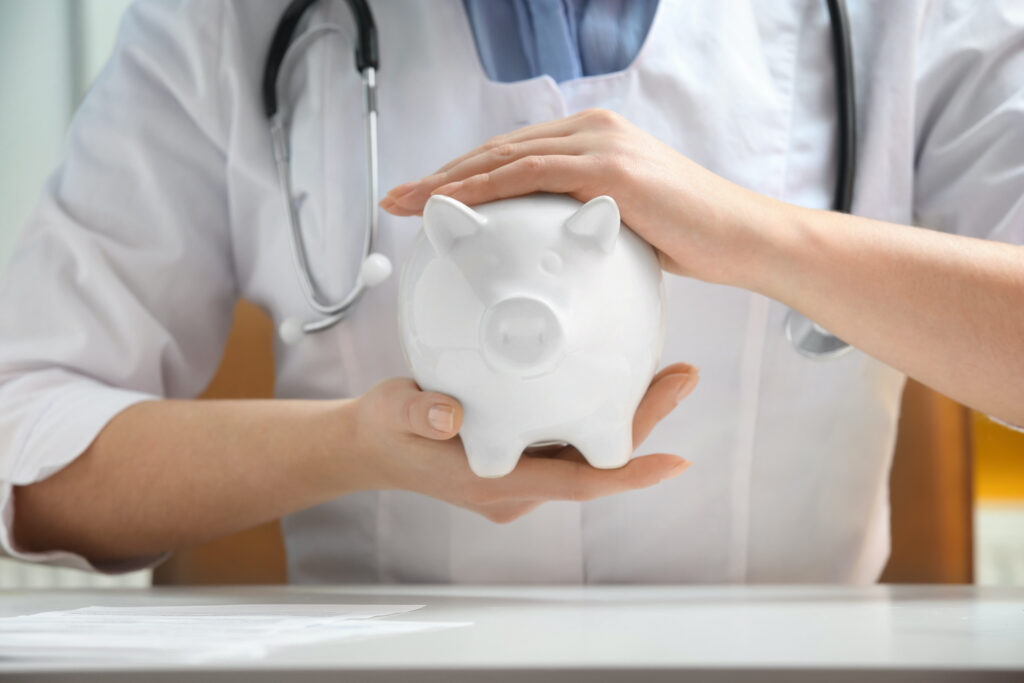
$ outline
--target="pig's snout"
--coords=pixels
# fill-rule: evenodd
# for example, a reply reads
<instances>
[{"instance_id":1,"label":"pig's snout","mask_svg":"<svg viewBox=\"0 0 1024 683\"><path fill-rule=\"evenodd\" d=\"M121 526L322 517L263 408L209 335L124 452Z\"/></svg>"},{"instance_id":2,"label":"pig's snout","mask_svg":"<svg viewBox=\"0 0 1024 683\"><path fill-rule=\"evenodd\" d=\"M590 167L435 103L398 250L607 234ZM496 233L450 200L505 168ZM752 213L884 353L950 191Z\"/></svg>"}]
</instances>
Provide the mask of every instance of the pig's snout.
<instances>
[{"instance_id":1,"label":"pig's snout","mask_svg":"<svg viewBox=\"0 0 1024 683\"><path fill-rule=\"evenodd\" d=\"M523 297L508 298L491 306L485 311L481 325L481 346L487 362L497 370L528 376L543 374L553 368L561 357L564 345L562 326L552 308L540 300Z\"/></svg>"}]
</instances>

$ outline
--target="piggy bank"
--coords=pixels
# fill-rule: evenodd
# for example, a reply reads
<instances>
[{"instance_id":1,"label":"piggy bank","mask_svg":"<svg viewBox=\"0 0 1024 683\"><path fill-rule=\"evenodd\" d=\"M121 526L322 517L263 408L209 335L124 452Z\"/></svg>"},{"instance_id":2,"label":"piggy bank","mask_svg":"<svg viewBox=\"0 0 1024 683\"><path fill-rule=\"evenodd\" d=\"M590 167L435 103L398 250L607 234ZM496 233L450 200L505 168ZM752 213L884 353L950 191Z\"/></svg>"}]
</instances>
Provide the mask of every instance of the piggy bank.
<instances>
[{"instance_id":1,"label":"piggy bank","mask_svg":"<svg viewBox=\"0 0 1024 683\"><path fill-rule=\"evenodd\" d=\"M460 401L465 412L460 434L472 470L481 477L500 477L513 470L525 448L560 441L575 446L593 467L621 467L632 457L632 419L655 371L664 338L664 291L656 252L622 223L616 202L606 195L583 204L565 195L537 194L469 207L447 196L433 196L424 207L422 229L401 277L398 308L401 340L412 374L422 389L445 393Z\"/></svg>"}]
</instances>

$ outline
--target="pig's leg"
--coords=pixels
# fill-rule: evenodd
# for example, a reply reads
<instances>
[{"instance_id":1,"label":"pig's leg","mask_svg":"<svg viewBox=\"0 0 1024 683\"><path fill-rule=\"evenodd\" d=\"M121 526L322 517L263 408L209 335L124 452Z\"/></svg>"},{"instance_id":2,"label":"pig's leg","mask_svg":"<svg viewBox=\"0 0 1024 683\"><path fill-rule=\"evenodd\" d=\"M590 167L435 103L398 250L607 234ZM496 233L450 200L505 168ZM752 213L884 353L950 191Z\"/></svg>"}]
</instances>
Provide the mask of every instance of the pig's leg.
<instances>
[{"instance_id":1,"label":"pig's leg","mask_svg":"<svg viewBox=\"0 0 1024 683\"><path fill-rule=\"evenodd\" d=\"M470 466L474 473L481 477L494 478L506 475L514 469L525 447L518 438L512 437L492 429L480 429L473 426L464 424L460 433Z\"/></svg>"},{"instance_id":2,"label":"pig's leg","mask_svg":"<svg viewBox=\"0 0 1024 683\"><path fill-rule=\"evenodd\" d=\"M582 436L572 440L572 444L577 448L591 465L597 468L606 469L621 467L629 461L633 450L632 437L632 424L627 424L623 426L603 429L597 432L586 433Z\"/></svg>"}]
</instances>

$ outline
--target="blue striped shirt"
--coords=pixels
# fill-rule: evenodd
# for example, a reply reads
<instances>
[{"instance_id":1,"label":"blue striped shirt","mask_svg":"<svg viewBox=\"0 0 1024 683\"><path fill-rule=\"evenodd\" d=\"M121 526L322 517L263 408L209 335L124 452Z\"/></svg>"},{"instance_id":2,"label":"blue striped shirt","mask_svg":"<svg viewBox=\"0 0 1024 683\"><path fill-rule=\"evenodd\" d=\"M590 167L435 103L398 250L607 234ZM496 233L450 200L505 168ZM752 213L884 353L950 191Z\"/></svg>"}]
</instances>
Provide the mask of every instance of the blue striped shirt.
<instances>
[{"instance_id":1,"label":"blue striped shirt","mask_svg":"<svg viewBox=\"0 0 1024 683\"><path fill-rule=\"evenodd\" d=\"M558 82L625 69L637 55L646 37L657 6L657 0L463 0L474 34L477 48L484 70L492 80L503 82L523 80L546 74Z\"/></svg>"}]
</instances>

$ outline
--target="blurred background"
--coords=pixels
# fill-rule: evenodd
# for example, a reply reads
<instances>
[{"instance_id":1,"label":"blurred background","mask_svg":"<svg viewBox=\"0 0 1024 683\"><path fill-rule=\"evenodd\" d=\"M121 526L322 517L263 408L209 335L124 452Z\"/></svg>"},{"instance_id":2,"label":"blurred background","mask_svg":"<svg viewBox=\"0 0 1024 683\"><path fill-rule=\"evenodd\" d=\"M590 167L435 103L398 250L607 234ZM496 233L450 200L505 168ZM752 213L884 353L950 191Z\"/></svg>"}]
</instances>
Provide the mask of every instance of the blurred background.
<instances>
[{"instance_id":1,"label":"blurred background","mask_svg":"<svg viewBox=\"0 0 1024 683\"><path fill-rule=\"evenodd\" d=\"M120 17L131 0L0 0L0 101L4 102L0 110L0 209L0 264L6 263L19 227L28 217L37 199L42 184L60 158L65 129L79 101L104 63L113 43Z\"/></svg>"},{"instance_id":2,"label":"blurred background","mask_svg":"<svg viewBox=\"0 0 1024 683\"><path fill-rule=\"evenodd\" d=\"M893 479L894 553L885 581L972 581L987 585L1024 585L1024 435L994 423L916 385L909 387ZM68 120L109 54L121 15L131 0L0 0L0 175L0 270L9 258L17 235L32 211L43 183L60 159ZM179 554L156 573L157 583L271 582L284 579L280 537L276 525L267 525L224 541ZM255 309L242 306L236 312L236 326L220 372L206 396L268 395L272 388L270 345L271 326ZM149 585L154 572L139 572L119 577L104 577L71 570L32 566L0 558L0 588L63 586ZM254 380L253 365L263 368Z\"/></svg>"}]
</instances>

